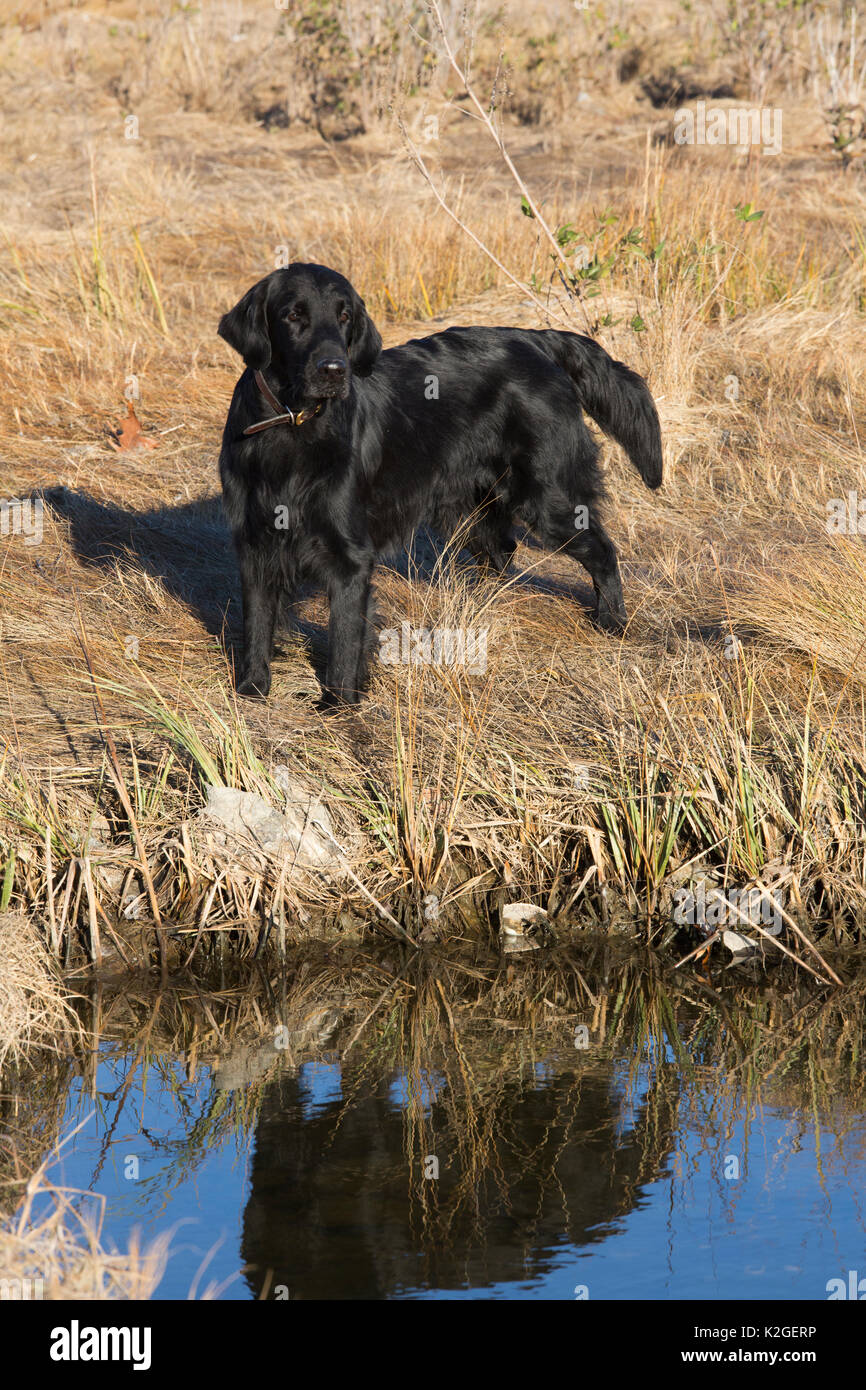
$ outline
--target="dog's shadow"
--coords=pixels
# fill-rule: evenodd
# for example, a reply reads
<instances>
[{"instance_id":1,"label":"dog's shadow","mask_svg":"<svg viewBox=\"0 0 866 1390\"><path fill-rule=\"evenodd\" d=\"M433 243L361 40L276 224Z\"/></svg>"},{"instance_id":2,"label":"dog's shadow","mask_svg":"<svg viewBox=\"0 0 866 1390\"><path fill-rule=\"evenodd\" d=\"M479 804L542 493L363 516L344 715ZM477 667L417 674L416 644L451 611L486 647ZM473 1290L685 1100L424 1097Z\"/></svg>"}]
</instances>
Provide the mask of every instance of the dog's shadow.
<instances>
[{"instance_id":1,"label":"dog's shadow","mask_svg":"<svg viewBox=\"0 0 866 1390\"><path fill-rule=\"evenodd\" d=\"M71 544L78 561L86 566L106 570L119 566L130 571L139 570L160 584L166 592L185 606L211 636L221 640L229 662L240 662L241 598L237 567L220 496L214 495L138 511L63 487L44 489L40 494L45 505L68 526ZM412 580L429 583L438 575L446 547L434 533L422 528L409 551L381 562L381 566ZM544 577L533 566L521 573L512 565L508 572L508 580L545 594L568 597L591 612L593 605L592 586L578 582L572 585ZM286 624L308 642L317 676L322 677L328 636L324 627L287 611L283 615ZM446 559L476 576L479 570L467 551L455 552L453 545ZM528 533L519 535L520 541L538 551L540 559L544 548Z\"/></svg>"},{"instance_id":2,"label":"dog's shadow","mask_svg":"<svg viewBox=\"0 0 866 1390\"><path fill-rule=\"evenodd\" d=\"M227 628L240 625L240 586L220 497L213 496L137 511L63 487L44 489L41 495L47 508L68 525L71 545L80 564L108 571L118 566L128 571L139 570L158 582L170 595L185 605L211 635L221 636Z\"/></svg>"}]
</instances>

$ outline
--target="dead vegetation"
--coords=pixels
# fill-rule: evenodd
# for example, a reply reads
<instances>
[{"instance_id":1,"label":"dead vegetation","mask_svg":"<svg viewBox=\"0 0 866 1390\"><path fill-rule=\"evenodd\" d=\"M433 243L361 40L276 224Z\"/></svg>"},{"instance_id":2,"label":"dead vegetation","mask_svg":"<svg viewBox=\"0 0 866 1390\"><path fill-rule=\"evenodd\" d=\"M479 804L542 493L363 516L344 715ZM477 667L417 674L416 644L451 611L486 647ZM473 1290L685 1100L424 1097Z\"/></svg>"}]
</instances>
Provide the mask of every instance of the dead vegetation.
<instances>
[{"instance_id":1,"label":"dead vegetation","mask_svg":"<svg viewBox=\"0 0 866 1390\"><path fill-rule=\"evenodd\" d=\"M0 1072L7 1063L22 1061L30 1049L60 1048L72 1032L74 1017L44 936L33 921L18 913L2 912L0 916L0 957L3 963L0 972Z\"/></svg>"},{"instance_id":2,"label":"dead vegetation","mask_svg":"<svg viewBox=\"0 0 866 1390\"><path fill-rule=\"evenodd\" d=\"M51 954L66 964L155 961L154 923L164 925L163 963L207 952L219 927L246 951L322 929L309 914L390 929L370 897L415 932L424 897L435 894L448 935L488 933L491 902L526 895L581 922L639 921L650 941L664 939L664 882L692 863L740 884L779 859L794 869L792 909L805 929L858 937L866 903L866 821L864 719L866 583L858 512L866 397L861 346L866 287L864 187L854 142L844 172L823 124L818 78L833 7L806 7L778 54L767 39L761 72L749 70L744 31L718 6L719 62L709 60L697 19L629 6L600 18L569 6L541 6L530 32L511 17L498 76L501 31L485 8L475 17L473 83L502 93L506 144L560 250L556 257L462 93L419 32L401 29L397 68L371 62L396 21L384 6L380 32L289 30L286 16L241 3L178 11L158 4L31 4L0 35L0 91L9 116L1 167L0 336L5 497L42 506L38 544L23 529L37 514L5 511L0 586L4 743L0 758L0 906L35 914ZM390 628L486 630L486 669L380 662L363 710L325 718L314 710L325 607L306 596L286 633L268 706L240 709L231 692L231 659L239 621L237 582L216 493L215 454L237 366L214 333L220 312L281 258L330 262L355 280L390 344L452 322L539 323L538 301L647 375L663 416L668 482L648 496L608 445L612 532L621 552L631 625L620 643L591 629L585 576L524 540L510 580L496 588L422 545L412 566L380 571L378 603ZM360 883L219 859L197 820L208 786L222 781L280 804L280 767L325 797ZM672 144L646 94L676 25L674 102L729 86L736 98L783 106L783 153ZM347 85L295 111L267 83L319 51ZM400 91L402 120L443 197L521 286L523 295L439 205L409 161L381 98L386 73ZM151 448L109 447L130 399ZM463 33L457 7L442 14L455 45ZM287 124L255 114L284 101ZM828 529L835 501L845 505L842 529ZM826 10L824 48L808 42Z\"/></svg>"},{"instance_id":3,"label":"dead vegetation","mask_svg":"<svg viewBox=\"0 0 866 1390\"><path fill-rule=\"evenodd\" d=\"M51 1300L144 1300L150 1298L161 1279L169 1253L170 1235L156 1240L142 1251L134 1237L127 1252L107 1250L103 1241L104 1202L96 1201L96 1211L92 1194L84 1194L50 1183L43 1165L28 1182L25 1196L12 1221L0 1227L0 1285L3 1299L16 1301ZM86 1212L79 1210L80 1199L85 1195L90 1199Z\"/></svg>"}]
</instances>

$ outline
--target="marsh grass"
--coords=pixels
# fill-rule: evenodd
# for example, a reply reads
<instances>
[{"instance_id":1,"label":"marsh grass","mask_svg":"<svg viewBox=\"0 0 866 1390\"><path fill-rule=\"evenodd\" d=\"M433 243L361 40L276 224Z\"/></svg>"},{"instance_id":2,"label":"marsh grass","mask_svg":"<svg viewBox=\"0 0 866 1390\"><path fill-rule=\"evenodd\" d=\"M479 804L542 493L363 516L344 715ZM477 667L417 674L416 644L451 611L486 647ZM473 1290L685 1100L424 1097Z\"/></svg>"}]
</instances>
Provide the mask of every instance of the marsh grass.
<instances>
[{"instance_id":1,"label":"marsh grass","mask_svg":"<svg viewBox=\"0 0 866 1390\"><path fill-rule=\"evenodd\" d=\"M237 368L213 332L220 313L282 253L336 264L358 283L389 344L455 322L538 324L544 318L461 231L402 157L397 129L377 116L356 140L325 142L301 121L268 132L250 120L261 9L212 7L201 21L142 7L103 46L86 39L79 14L7 35L0 70L19 194L4 207L0 269L2 436L7 494L44 502L42 542L4 537L0 584L4 742L0 760L0 891L3 906L35 915L51 955L65 964L151 962L159 921L180 932L164 944L174 962L299 938L351 918L385 930L374 904L349 881L285 873L280 862L226 864L210 851L198 818L209 784L252 790L280 808L279 767L325 795L353 874L414 936L433 893L452 934L490 938L499 901L527 897L574 921L664 939L669 888L677 873L712 868L735 887L780 859L793 869L791 909L804 929L840 942L860 936L866 903L863 706L866 593L860 534L829 535L827 506L860 487L866 399L862 350L865 265L863 183L820 144L808 83L782 67L787 143L778 159L655 144L639 79L657 60L648 10L628 19L644 58L620 81L612 14L590 19L608 65L584 76L592 98L534 126L494 114L558 249L556 253L439 63L400 109L448 203L534 298L647 375L662 412L668 482L650 497L608 444L611 527L621 553L631 622L621 642L594 632L584 575L524 537L507 581L494 585L468 568L458 545L379 572L376 589L384 627L487 631L486 668L375 661L368 704L325 719L315 708L327 610L317 596L303 596L277 656L274 695L264 708L241 707L230 691L240 603L214 478L219 432ZM512 100L547 103L563 85L553 47L527 47L518 24L511 46ZM115 454L106 440L130 393L155 449ZM498 44L483 15L473 74L483 91ZM152 34L145 63L129 69L134 19ZM76 129L56 117L60 92L81 112ZM201 82L225 72L220 113ZM138 111L140 139L124 139L123 117ZM438 139L424 145L424 116L440 117ZM588 31L582 12L567 43Z\"/></svg>"},{"instance_id":2,"label":"marsh grass","mask_svg":"<svg viewBox=\"0 0 866 1390\"><path fill-rule=\"evenodd\" d=\"M0 947L4 964L0 980L0 1067L22 1062L30 1049L54 1049L61 1051L68 1045L76 1022L67 991L60 980L50 948L33 922L19 914L6 911L6 903L0 907Z\"/></svg>"},{"instance_id":3,"label":"marsh grass","mask_svg":"<svg viewBox=\"0 0 866 1390\"><path fill-rule=\"evenodd\" d=\"M150 1298L162 1277L170 1248L171 1236L160 1237L143 1250L134 1236L126 1252L107 1250L103 1242L104 1203L94 1203L91 1193L87 1211L83 1214L78 1207L83 1193L51 1183L42 1167L28 1183L26 1195L12 1222L0 1229L0 1266L3 1270L4 1288L9 1282L28 1291L22 1296L59 1300L141 1300Z\"/></svg>"}]
</instances>

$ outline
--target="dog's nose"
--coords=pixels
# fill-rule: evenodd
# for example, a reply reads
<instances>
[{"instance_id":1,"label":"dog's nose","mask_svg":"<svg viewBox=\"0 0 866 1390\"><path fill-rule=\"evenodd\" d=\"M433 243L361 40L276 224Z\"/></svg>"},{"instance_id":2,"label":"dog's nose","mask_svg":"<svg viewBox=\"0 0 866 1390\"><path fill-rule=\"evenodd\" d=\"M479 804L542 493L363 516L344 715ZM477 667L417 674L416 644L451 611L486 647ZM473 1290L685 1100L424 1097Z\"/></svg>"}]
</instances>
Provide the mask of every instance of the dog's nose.
<instances>
[{"instance_id":1,"label":"dog's nose","mask_svg":"<svg viewBox=\"0 0 866 1390\"><path fill-rule=\"evenodd\" d=\"M346 371L346 362L342 359L330 358L326 358L318 361L316 365L319 372L332 378L336 379L344 376Z\"/></svg>"}]
</instances>

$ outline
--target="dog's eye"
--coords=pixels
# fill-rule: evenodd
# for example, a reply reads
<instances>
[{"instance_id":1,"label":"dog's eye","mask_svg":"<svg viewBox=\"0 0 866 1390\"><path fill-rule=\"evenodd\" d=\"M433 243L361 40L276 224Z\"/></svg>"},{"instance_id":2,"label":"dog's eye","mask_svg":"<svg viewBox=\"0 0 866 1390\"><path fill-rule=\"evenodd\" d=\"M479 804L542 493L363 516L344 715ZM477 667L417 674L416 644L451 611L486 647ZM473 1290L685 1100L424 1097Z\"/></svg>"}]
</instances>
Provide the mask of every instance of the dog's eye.
<instances>
[{"instance_id":1,"label":"dog's eye","mask_svg":"<svg viewBox=\"0 0 866 1390\"><path fill-rule=\"evenodd\" d=\"M347 310L343 310L340 315L340 322L344 323L348 322L350 318L350 314Z\"/></svg>"},{"instance_id":2,"label":"dog's eye","mask_svg":"<svg viewBox=\"0 0 866 1390\"><path fill-rule=\"evenodd\" d=\"M291 309L286 316L287 320L291 322L296 322L299 320L300 316L296 310Z\"/></svg>"}]
</instances>

